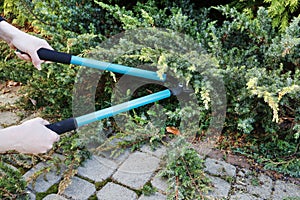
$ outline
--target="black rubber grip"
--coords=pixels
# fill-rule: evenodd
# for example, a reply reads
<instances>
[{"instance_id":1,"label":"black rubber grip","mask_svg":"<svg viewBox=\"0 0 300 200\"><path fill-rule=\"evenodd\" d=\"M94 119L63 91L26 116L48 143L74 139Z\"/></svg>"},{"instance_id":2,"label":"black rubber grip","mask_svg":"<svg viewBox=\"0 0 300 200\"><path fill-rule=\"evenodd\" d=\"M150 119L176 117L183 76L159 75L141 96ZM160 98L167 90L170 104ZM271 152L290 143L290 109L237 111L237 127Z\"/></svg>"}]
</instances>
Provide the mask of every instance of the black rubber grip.
<instances>
[{"instance_id":1,"label":"black rubber grip","mask_svg":"<svg viewBox=\"0 0 300 200\"><path fill-rule=\"evenodd\" d=\"M73 130L76 130L78 127L77 123L75 118L71 118L58 122L46 125L46 127L55 132L58 134L62 134Z\"/></svg>"},{"instance_id":2,"label":"black rubber grip","mask_svg":"<svg viewBox=\"0 0 300 200\"><path fill-rule=\"evenodd\" d=\"M42 48L37 51L37 52L40 59L43 60L55 62L60 63L66 64L70 64L72 55L67 53L59 52L53 50Z\"/></svg>"}]
</instances>

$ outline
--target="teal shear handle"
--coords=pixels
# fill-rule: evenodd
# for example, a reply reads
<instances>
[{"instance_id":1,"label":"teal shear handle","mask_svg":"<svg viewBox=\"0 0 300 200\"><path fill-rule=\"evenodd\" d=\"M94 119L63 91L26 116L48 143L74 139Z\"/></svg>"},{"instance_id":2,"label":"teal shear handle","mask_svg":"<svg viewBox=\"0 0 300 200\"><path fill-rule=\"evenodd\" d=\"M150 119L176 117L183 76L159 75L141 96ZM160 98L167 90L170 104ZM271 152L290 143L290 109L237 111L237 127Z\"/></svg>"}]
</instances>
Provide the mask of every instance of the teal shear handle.
<instances>
[{"instance_id":1,"label":"teal shear handle","mask_svg":"<svg viewBox=\"0 0 300 200\"><path fill-rule=\"evenodd\" d=\"M142 97L126 102L101 110L75 118L71 118L58 122L51 124L45 126L58 134L60 134L74 130L75 130L80 127L99 120L113 116L122 112L125 112L135 108L167 98L171 96L172 94L171 90L168 89L158 92Z\"/></svg>"},{"instance_id":2,"label":"teal shear handle","mask_svg":"<svg viewBox=\"0 0 300 200\"><path fill-rule=\"evenodd\" d=\"M38 55L41 60L43 60L55 62L65 64L71 64L83 66L102 70L106 70L117 73L122 74L148 79L153 80L160 81L164 81L166 80L166 76L165 74L161 77L155 72L136 68L105 62L92 59L84 58L72 55L67 53L59 52L53 50L42 48L38 50Z\"/></svg>"}]
</instances>

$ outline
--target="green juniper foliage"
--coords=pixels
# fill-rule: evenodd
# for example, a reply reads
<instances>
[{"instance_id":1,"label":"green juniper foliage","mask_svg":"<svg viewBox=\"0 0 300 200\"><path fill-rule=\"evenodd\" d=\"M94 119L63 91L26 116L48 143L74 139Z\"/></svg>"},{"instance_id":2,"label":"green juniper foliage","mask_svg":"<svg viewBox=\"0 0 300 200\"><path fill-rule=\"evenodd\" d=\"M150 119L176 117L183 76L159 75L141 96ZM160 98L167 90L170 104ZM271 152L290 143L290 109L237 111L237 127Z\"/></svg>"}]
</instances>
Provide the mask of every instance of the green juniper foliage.
<instances>
[{"instance_id":1,"label":"green juniper foliage","mask_svg":"<svg viewBox=\"0 0 300 200\"><path fill-rule=\"evenodd\" d=\"M26 182L22 177L22 175L18 170L14 169L10 166L1 161L0 162L0 198L3 199L25 199L26 197L25 189L26 187Z\"/></svg>"},{"instance_id":2,"label":"green juniper foliage","mask_svg":"<svg viewBox=\"0 0 300 200\"><path fill-rule=\"evenodd\" d=\"M168 154L166 167L160 172L160 176L168 178L168 193L169 191L168 199L197 199L205 199L205 195L209 190L210 181L205 175L203 171L203 166L204 160L200 158L197 152L192 148L187 145L184 138L179 138L176 142L176 147L171 150Z\"/></svg>"},{"instance_id":3,"label":"green juniper foliage","mask_svg":"<svg viewBox=\"0 0 300 200\"><path fill-rule=\"evenodd\" d=\"M230 5L235 7L239 9L241 11L247 11L251 10L255 12L260 8L258 7L264 7L268 10L268 14L269 16L272 20L272 27L277 28L281 31L283 31L289 26L289 22L292 20L293 16L298 16L299 14L299 1L297 0L288 0L284 1L278 0L253 0L249 1L241 0L235 0L230 2Z\"/></svg>"},{"instance_id":4,"label":"green juniper foliage","mask_svg":"<svg viewBox=\"0 0 300 200\"><path fill-rule=\"evenodd\" d=\"M298 53L294 54L298 49L299 26L298 22L299 18L294 19L284 33L278 33L272 27L272 22L266 9L260 8L255 17L250 13L239 13L236 9L227 7L218 7L217 9L224 13L227 18L219 29L212 25L208 30L212 40L206 45L210 46L209 50L216 55L221 67L224 69L224 80L226 84L228 101L226 125L224 128L225 133L239 132L239 134L249 134L246 138L250 143L251 147L242 148L251 155L264 155L265 159L258 159L269 169L277 169L281 168L281 172L294 176L300 176L297 170L299 163L297 156L299 143L294 126L298 123L297 117L299 86ZM270 146L279 146L280 149L285 149L285 157L279 149L270 148ZM294 169L293 173L290 169Z\"/></svg>"},{"instance_id":5,"label":"green juniper foliage","mask_svg":"<svg viewBox=\"0 0 300 200\"><path fill-rule=\"evenodd\" d=\"M1 6L2 11L8 18L36 36L46 38L54 49L72 54L135 67L146 66L160 75L164 73L191 88L196 94L188 99L197 103L191 106L187 100L185 105L179 105L176 98L163 101L121 115L113 119L106 119L90 126L95 131L83 130L88 138L101 144L98 149L113 148L109 143L117 138L116 148L130 148L134 150L149 142L154 148L172 138L164 129L168 126L174 126L181 130L181 136L187 138L194 137L196 133L201 133L198 139L202 140L209 136L209 127L214 114L214 108L226 101L226 118L222 128L222 140L216 148L223 148L249 157L261 163L267 169L275 170L289 176L300 177L299 145L300 132L299 119L299 84L300 73L298 68L300 51L299 45L300 29L297 14L298 0L280 1L224 1L217 5L231 3L229 6L206 5L202 8L197 1L123 1L84 1L80 0L62 1L21 0L17 1L5 0ZM70 66L53 63L44 65L42 71L34 70L31 64L18 60L8 46L2 43L1 47L0 78L4 80L12 80L24 83L22 106L27 109L42 110L45 117L52 121L56 121L73 116L72 101L74 85L81 84L83 90L88 91L92 88L84 88L84 81L77 74L85 73L92 76L94 72L77 66ZM199 192L207 191L203 184L207 183L202 174L202 163L192 148L183 148L178 144L179 154L170 154L164 174L170 181L170 198L194 198ZM101 109L117 103L158 91L164 88L151 84L136 90L118 91L123 76L103 71L96 89L95 104L96 109ZM89 156L83 147L83 140L74 136L62 140L57 150L63 149L67 157L66 163L69 167L64 176L64 180L58 189L62 191L68 184L80 163ZM16 184L22 194L23 185L18 175L10 182ZM111 135L109 139L91 135L100 130ZM218 94L223 83L225 99ZM11 194L14 188L4 191L4 195ZM78 108L78 113L84 112L84 108ZM168 87L175 83L171 82L163 86ZM191 167L187 164L199 162ZM123 125L117 122L125 119ZM33 106L31 99L37 101ZM157 38L164 38L163 42ZM189 121L196 118L195 122Z\"/></svg>"},{"instance_id":6,"label":"green juniper foliage","mask_svg":"<svg viewBox=\"0 0 300 200\"><path fill-rule=\"evenodd\" d=\"M288 150L291 160L285 161L286 157L272 157L282 161L282 171L289 175L298 176L297 169L293 172L286 170L285 163L294 167L298 165L299 159L297 159L298 149L297 131L291 133L298 120L288 121L284 119L293 119L297 116L292 111L297 109L298 105L297 97L299 86L298 80L299 72L296 67L298 63L298 54L293 53L298 50L298 18L294 19L284 33L279 33L273 28L271 19L266 9L260 7L254 17L252 12L239 13L235 8L225 6L212 8L218 10L226 16L220 27L213 21L206 24L206 29L197 35L197 40L201 41L209 53L215 56L219 66L214 74L220 74L225 83L227 95L227 116L224 128L225 133L237 132L241 136L247 133L246 139L252 144L258 144L257 148L250 147L254 154L265 154L262 150L272 143L281 145L283 140L289 144ZM202 102L206 104L204 97L205 89L201 92L197 89L202 87L201 76L191 73L191 68L182 68L182 73L179 69L183 64L177 60L172 60L169 55L163 52L157 59L157 65L160 71L168 66L168 70L174 70L177 77L183 76L187 82L191 82L196 92L202 95ZM147 27L152 25L154 20L150 20L149 15L135 13L116 6L110 6L100 3L101 6L107 9L124 24L123 27L130 30L140 26ZM171 23L165 26L177 31L186 32L184 27L192 28L198 25L188 20L181 20L184 16L179 8L168 21L176 23ZM133 57L147 62L155 60L152 55L154 51L144 50L147 54L140 57ZM207 124L210 118L206 118L199 124ZM271 162L265 166L270 169ZM181 28L172 26L176 24ZM206 116L210 114L203 112ZM162 11L162 16L166 15ZM260 133L263 137L259 137Z\"/></svg>"}]
</instances>

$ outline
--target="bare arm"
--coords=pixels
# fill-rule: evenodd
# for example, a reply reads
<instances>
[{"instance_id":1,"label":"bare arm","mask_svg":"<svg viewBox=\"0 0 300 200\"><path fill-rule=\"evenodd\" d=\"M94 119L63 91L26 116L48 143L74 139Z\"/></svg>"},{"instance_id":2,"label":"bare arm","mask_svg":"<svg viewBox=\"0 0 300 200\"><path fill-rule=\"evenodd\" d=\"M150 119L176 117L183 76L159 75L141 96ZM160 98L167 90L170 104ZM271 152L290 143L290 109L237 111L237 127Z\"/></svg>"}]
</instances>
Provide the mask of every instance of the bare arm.
<instances>
[{"instance_id":1,"label":"bare arm","mask_svg":"<svg viewBox=\"0 0 300 200\"><path fill-rule=\"evenodd\" d=\"M10 150L14 150L18 151L22 153L44 153L51 149L54 142L59 141L59 135L44 126L49 123L41 118L36 118L31 120L27 121L20 125L8 127L0 130L0 152L5 152ZM39 59L37 54L37 50L43 47L45 48L52 49L50 45L44 40L28 34L22 31L11 25L4 20L0 16L0 39L4 40L9 44L11 48L18 49L28 54L29 55L18 53L17 55L22 59L32 61L32 62L36 68L41 69L41 64L43 61Z\"/></svg>"}]
</instances>

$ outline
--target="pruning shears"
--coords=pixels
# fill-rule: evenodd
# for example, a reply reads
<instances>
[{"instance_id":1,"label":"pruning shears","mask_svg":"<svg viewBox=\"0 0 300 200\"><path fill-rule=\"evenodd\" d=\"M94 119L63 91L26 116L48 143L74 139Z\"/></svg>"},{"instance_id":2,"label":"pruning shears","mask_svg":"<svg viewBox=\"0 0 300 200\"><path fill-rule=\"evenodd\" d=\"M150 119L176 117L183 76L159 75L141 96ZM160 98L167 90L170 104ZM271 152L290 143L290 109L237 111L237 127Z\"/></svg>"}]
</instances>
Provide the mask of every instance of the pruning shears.
<instances>
[{"instance_id":1,"label":"pruning shears","mask_svg":"<svg viewBox=\"0 0 300 200\"><path fill-rule=\"evenodd\" d=\"M102 119L110 117L133 109L142 106L164 99L171 97L173 95L177 95L181 93L183 89L182 85L179 85L175 88L171 89L167 89L126 102L107 108L101 110L77 117L74 117L50 124L45 126L58 134L63 134L63 133L78 129L80 127ZM43 60L65 64L71 64L83 66L97 69L101 70L105 70L121 74L124 74L132 76L164 82L167 78L165 74L161 77L155 72L111 63L75 56L67 53L41 48L37 52L40 59Z\"/></svg>"}]
</instances>

